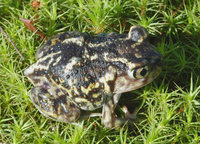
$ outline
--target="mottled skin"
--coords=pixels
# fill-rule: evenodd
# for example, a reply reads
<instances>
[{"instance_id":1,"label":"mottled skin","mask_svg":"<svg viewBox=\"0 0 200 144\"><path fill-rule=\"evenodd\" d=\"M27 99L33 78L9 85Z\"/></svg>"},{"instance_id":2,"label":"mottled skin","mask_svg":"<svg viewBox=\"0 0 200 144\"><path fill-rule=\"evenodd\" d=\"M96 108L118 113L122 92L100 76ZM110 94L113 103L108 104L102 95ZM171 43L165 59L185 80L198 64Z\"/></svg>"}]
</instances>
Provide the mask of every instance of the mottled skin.
<instances>
[{"instance_id":1,"label":"mottled skin","mask_svg":"<svg viewBox=\"0 0 200 144\"><path fill-rule=\"evenodd\" d=\"M115 107L120 97L121 93L137 89L149 83L159 75L161 68L161 55L157 52L153 50L146 40L148 35L146 29L138 26L135 26L130 29L129 34L105 34L101 36L92 36L86 33L72 32L68 32L57 35L49 40L46 44L37 51L36 58L36 63L27 68L24 73L35 86L31 91L30 97L39 111L46 116L62 122L72 123L80 119L81 110L90 111L103 107L102 114L98 115L103 117L101 119L106 128L118 127L122 126L128 117L124 119L115 117L114 112Z\"/></svg>"}]
</instances>

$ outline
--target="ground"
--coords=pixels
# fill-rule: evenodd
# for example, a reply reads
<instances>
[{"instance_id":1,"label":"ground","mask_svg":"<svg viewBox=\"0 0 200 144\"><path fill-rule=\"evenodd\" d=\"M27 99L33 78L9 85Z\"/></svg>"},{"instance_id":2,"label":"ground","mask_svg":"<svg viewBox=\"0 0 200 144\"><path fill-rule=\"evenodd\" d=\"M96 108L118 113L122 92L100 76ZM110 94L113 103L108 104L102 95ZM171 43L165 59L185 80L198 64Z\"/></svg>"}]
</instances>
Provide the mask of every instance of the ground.
<instances>
[{"instance_id":1,"label":"ground","mask_svg":"<svg viewBox=\"0 0 200 144\"><path fill-rule=\"evenodd\" d=\"M16 46L24 57L24 61L4 34L2 30L0 32L0 133L0 143L125 143L173 143L193 143L197 144L200 143L200 82L199 78L200 72L200 3L198 0L179 1L167 0L138 1L132 0L120 1L122 0L101 0L97 1L89 0L71 0L67 1L41 0L40 3L33 3L29 0L18 1L6 0L0 0L0 25ZM86 32L96 35L103 33L113 32L120 33L127 33L131 25L140 25L146 28L149 32L149 41L163 56L163 70L159 77L152 83L144 87L129 93L124 94L116 111L119 116L123 116L121 108L125 104L132 112L136 111L138 119L131 126L123 128L119 130L111 130L105 129L101 122L101 118L94 118L88 119L79 125L71 125L51 120L41 115L32 103L28 95L33 86L22 73L29 65L35 62L35 52L45 41L42 36L28 29L19 18L32 20L35 27L48 38L60 32L69 31L77 31Z\"/></svg>"}]
</instances>

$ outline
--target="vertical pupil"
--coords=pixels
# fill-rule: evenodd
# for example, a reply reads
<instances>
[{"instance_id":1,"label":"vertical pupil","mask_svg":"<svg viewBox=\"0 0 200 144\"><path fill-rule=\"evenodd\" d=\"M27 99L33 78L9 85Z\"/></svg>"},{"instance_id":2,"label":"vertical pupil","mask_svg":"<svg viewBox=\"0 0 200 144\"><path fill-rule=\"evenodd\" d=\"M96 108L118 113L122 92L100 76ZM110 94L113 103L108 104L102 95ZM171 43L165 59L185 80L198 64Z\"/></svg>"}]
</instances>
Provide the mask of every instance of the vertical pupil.
<instances>
[{"instance_id":1,"label":"vertical pupil","mask_svg":"<svg viewBox=\"0 0 200 144\"><path fill-rule=\"evenodd\" d=\"M141 72L140 73L141 76L145 76L147 72L147 70L143 68Z\"/></svg>"}]
</instances>

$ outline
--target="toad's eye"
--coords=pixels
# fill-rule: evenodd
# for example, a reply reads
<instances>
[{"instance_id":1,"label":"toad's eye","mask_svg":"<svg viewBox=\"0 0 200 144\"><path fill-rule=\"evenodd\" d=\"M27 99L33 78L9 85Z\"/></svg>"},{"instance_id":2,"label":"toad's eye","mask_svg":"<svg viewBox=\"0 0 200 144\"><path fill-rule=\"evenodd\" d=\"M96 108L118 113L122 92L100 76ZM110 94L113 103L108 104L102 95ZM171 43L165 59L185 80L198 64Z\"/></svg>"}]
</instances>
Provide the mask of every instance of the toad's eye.
<instances>
[{"instance_id":1,"label":"toad's eye","mask_svg":"<svg viewBox=\"0 0 200 144\"><path fill-rule=\"evenodd\" d=\"M136 68L132 70L132 74L133 78L139 79L142 78L146 77L148 74L148 66L146 66L142 67Z\"/></svg>"}]
</instances>

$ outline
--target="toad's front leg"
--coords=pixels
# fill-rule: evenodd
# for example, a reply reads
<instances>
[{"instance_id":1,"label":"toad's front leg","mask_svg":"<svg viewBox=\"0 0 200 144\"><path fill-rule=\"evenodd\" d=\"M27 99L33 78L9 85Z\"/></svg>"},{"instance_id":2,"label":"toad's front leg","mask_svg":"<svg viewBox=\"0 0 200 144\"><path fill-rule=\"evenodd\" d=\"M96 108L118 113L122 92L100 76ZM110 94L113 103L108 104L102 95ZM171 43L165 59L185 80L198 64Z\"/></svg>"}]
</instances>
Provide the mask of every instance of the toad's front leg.
<instances>
[{"instance_id":1,"label":"toad's front leg","mask_svg":"<svg viewBox=\"0 0 200 144\"><path fill-rule=\"evenodd\" d=\"M45 89L43 89L39 87L34 87L31 91L31 92L30 96L33 102L36 107L44 116L63 122L71 123L76 121L79 117L80 115L80 111L73 103L68 100L66 95L54 95L54 96Z\"/></svg>"},{"instance_id":2,"label":"toad's front leg","mask_svg":"<svg viewBox=\"0 0 200 144\"><path fill-rule=\"evenodd\" d=\"M131 119L130 115L132 115L127 111L125 111L125 118L119 118L114 116L114 110L118 102L121 95L122 94L116 94L112 97L109 97L107 98L103 107L102 116L102 122L105 126L107 128L119 128L123 126L129 119Z\"/></svg>"}]
</instances>

